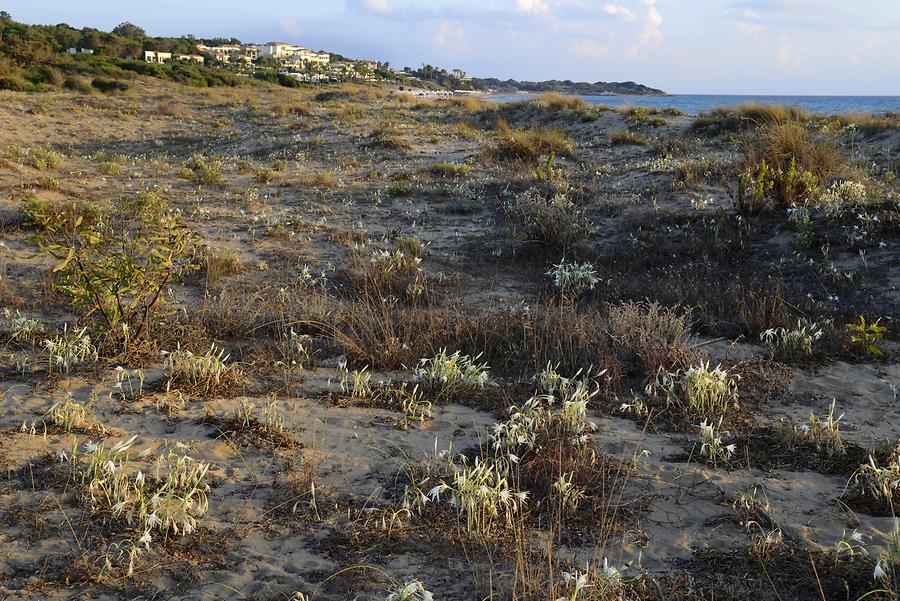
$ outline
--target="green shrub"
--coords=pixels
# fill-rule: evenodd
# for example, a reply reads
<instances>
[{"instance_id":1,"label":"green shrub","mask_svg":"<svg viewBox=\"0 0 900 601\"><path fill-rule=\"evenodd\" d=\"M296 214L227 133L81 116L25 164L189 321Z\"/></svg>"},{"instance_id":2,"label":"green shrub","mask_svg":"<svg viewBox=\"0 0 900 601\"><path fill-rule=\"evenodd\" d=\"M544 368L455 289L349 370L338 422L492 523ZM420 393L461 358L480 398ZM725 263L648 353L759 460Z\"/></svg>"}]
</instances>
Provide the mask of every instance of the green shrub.
<instances>
[{"instance_id":1,"label":"green shrub","mask_svg":"<svg viewBox=\"0 0 900 601\"><path fill-rule=\"evenodd\" d=\"M50 200L34 197L25 200L24 211L26 215L26 224L46 234L50 235L74 232L78 227L93 226L100 222L103 217L103 211L96 205L87 201L76 201Z\"/></svg>"},{"instance_id":2,"label":"green shrub","mask_svg":"<svg viewBox=\"0 0 900 601\"><path fill-rule=\"evenodd\" d=\"M30 92L36 90L36 86L30 82L16 75L7 75L9 76L0 77L0 90L5 90L19 92Z\"/></svg>"},{"instance_id":3,"label":"green shrub","mask_svg":"<svg viewBox=\"0 0 900 601\"><path fill-rule=\"evenodd\" d=\"M126 83L118 80L105 78L94 78L91 83L93 87L104 93L108 93L128 90L130 86Z\"/></svg>"},{"instance_id":4,"label":"green shrub","mask_svg":"<svg viewBox=\"0 0 900 601\"><path fill-rule=\"evenodd\" d=\"M222 182L221 165L221 161L214 159L210 159L198 154L193 156L184 163L180 172L181 178L190 179L200 184L207 185L216 185Z\"/></svg>"},{"instance_id":5,"label":"green shrub","mask_svg":"<svg viewBox=\"0 0 900 601\"><path fill-rule=\"evenodd\" d=\"M150 327L155 313L165 300L167 290L194 266L196 236L173 216L153 227L130 220L117 220L90 227L80 224L72 230L49 236L41 243L42 252L58 261L52 271L56 278L55 287L69 298L73 307L83 311L85 316L94 316L101 320L101 328L112 335L121 336L125 344L142 338Z\"/></svg>"},{"instance_id":6,"label":"green shrub","mask_svg":"<svg viewBox=\"0 0 900 601\"><path fill-rule=\"evenodd\" d=\"M412 187L409 181L405 180L399 180L390 183L386 190L389 196L396 197L409 196L412 192Z\"/></svg>"}]
</instances>

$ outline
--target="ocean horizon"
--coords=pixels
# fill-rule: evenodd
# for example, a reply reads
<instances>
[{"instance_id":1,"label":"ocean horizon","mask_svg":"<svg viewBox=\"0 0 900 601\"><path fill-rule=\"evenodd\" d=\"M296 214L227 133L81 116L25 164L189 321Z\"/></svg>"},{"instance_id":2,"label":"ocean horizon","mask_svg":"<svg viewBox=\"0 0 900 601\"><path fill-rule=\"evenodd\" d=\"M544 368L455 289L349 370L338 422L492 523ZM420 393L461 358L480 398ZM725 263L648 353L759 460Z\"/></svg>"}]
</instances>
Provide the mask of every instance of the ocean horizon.
<instances>
[{"instance_id":1,"label":"ocean horizon","mask_svg":"<svg viewBox=\"0 0 900 601\"><path fill-rule=\"evenodd\" d=\"M677 109L689 115L696 115L722 107L731 107L751 102L765 104L796 105L813 114L870 113L900 112L900 96L846 96L760 95L671 94L663 96L621 95L580 95L587 103L612 107L637 106L662 109L667 108ZM530 93L490 94L489 99L499 102L512 102L528 100L539 95Z\"/></svg>"}]
</instances>

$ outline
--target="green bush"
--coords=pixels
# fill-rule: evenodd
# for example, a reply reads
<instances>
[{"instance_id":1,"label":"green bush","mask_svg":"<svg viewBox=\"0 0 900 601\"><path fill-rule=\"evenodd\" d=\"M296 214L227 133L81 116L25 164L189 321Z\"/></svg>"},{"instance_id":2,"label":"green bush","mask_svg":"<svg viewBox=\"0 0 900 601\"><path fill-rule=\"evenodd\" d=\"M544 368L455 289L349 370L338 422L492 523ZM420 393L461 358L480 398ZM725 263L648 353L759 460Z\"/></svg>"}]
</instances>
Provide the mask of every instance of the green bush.
<instances>
[{"instance_id":1,"label":"green bush","mask_svg":"<svg viewBox=\"0 0 900 601\"><path fill-rule=\"evenodd\" d=\"M35 90L36 86L30 82L18 76L12 75L0 77L0 90L6 90L18 92L30 92Z\"/></svg>"},{"instance_id":2,"label":"green bush","mask_svg":"<svg viewBox=\"0 0 900 601\"><path fill-rule=\"evenodd\" d=\"M126 83L115 79L99 78L99 77L92 80L91 85L102 92L107 93L127 90L130 86Z\"/></svg>"}]
</instances>

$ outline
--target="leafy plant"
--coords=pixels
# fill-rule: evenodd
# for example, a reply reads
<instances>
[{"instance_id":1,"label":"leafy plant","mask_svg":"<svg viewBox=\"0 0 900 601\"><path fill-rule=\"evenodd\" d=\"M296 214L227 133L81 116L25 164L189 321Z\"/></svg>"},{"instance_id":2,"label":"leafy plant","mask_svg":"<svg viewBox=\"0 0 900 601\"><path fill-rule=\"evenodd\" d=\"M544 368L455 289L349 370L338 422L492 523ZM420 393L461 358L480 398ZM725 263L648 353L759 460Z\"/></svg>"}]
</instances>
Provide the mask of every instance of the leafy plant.
<instances>
[{"instance_id":1,"label":"leafy plant","mask_svg":"<svg viewBox=\"0 0 900 601\"><path fill-rule=\"evenodd\" d=\"M198 154L193 156L184 163L181 169L180 174L182 178L192 180L199 184L208 185L216 185L221 183L222 179L221 169L222 165L220 160L216 159L210 159Z\"/></svg>"},{"instance_id":2,"label":"leafy plant","mask_svg":"<svg viewBox=\"0 0 900 601\"><path fill-rule=\"evenodd\" d=\"M874 356L881 357L884 353L880 346L888 327L880 325L881 318L876 319L874 322L867 322L864 316L860 314L858 322L847 324L847 328L851 333L851 341L864 351Z\"/></svg>"},{"instance_id":3,"label":"leafy plant","mask_svg":"<svg viewBox=\"0 0 900 601\"><path fill-rule=\"evenodd\" d=\"M456 509L460 518L465 517L467 531L476 532L487 535L498 525L509 527L513 526L515 518L523 508L527 499L527 493L515 491L508 480L495 463L476 458L474 465L463 464L457 468L450 483L442 482L428 493L429 498L437 502L444 493L451 495L449 501Z\"/></svg>"},{"instance_id":4,"label":"leafy plant","mask_svg":"<svg viewBox=\"0 0 900 601\"><path fill-rule=\"evenodd\" d=\"M52 235L49 242L42 243L43 251L59 261L52 270L56 277L56 288L69 297L74 307L84 310L87 316L100 315L104 331L122 333L126 342L141 339L150 327L152 314L162 303L171 284L180 280L187 271L194 269L195 234L179 224L176 215L163 220L160 227L137 227L126 229L103 224L92 227L79 226L72 234L62 238Z\"/></svg>"}]
</instances>

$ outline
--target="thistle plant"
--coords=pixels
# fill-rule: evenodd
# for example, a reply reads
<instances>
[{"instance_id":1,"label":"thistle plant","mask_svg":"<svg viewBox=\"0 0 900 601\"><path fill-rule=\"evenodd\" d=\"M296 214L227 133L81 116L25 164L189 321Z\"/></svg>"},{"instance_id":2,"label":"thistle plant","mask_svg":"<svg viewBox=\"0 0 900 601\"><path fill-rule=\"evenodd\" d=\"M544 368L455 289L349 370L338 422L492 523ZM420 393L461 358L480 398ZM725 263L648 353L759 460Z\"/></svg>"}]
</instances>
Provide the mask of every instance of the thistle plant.
<instances>
[{"instance_id":1,"label":"thistle plant","mask_svg":"<svg viewBox=\"0 0 900 601\"><path fill-rule=\"evenodd\" d=\"M729 373L719 365L711 369L709 362L702 362L688 369L671 372L661 368L654 379L647 385L646 390L648 394L657 396L664 395L668 406L677 406L685 414L709 417L724 416L730 406L737 406L738 398L738 376Z\"/></svg>"},{"instance_id":2,"label":"thistle plant","mask_svg":"<svg viewBox=\"0 0 900 601\"><path fill-rule=\"evenodd\" d=\"M458 351L449 355L445 349L441 349L439 353L432 358L424 358L420 360L419 366L414 375L415 381L423 383L426 387L446 393L452 392L464 387L475 387L482 388L490 382L487 364L478 364L481 354L473 358L467 355L463 355Z\"/></svg>"},{"instance_id":3,"label":"thistle plant","mask_svg":"<svg viewBox=\"0 0 900 601\"><path fill-rule=\"evenodd\" d=\"M812 354L814 344L824 335L824 325L806 320L800 319L794 328L771 328L762 332L759 339L779 355L789 360L798 360L808 357Z\"/></svg>"},{"instance_id":4,"label":"thistle plant","mask_svg":"<svg viewBox=\"0 0 900 601\"><path fill-rule=\"evenodd\" d=\"M386 601L433 601L434 598L432 593L426 590L425 586L421 581L416 579L391 588L385 600Z\"/></svg>"},{"instance_id":5,"label":"thistle plant","mask_svg":"<svg viewBox=\"0 0 900 601\"><path fill-rule=\"evenodd\" d=\"M48 370L51 374L56 368L60 373L68 374L72 367L97 358L97 351L87 333L87 328L68 330L68 324L64 324L63 332L50 339L44 339L43 345L47 352L48 358Z\"/></svg>"},{"instance_id":6,"label":"thistle plant","mask_svg":"<svg viewBox=\"0 0 900 601\"><path fill-rule=\"evenodd\" d=\"M720 417L718 423L707 422L707 420L703 420L699 425L699 434L701 443L700 452L701 457L712 463L714 467L721 463L728 463L735 453L737 447L733 444L725 444L724 440L730 436L730 433L721 429L723 418Z\"/></svg>"},{"instance_id":7,"label":"thistle plant","mask_svg":"<svg viewBox=\"0 0 900 601\"><path fill-rule=\"evenodd\" d=\"M839 423L844 414L835 417L835 408L836 400L832 400L828 414L821 419L811 412L806 423L792 426L790 430L791 438L796 442L815 445L816 449L830 457L845 454L846 450L839 428Z\"/></svg>"},{"instance_id":8,"label":"thistle plant","mask_svg":"<svg viewBox=\"0 0 900 601\"><path fill-rule=\"evenodd\" d=\"M175 351L163 352L165 357L164 367L169 377L168 390L172 383L183 383L209 392L219 386L234 366L228 365L230 355L226 354L224 348L219 348L213 343L209 350L201 355L196 355L189 350L181 349L179 344Z\"/></svg>"},{"instance_id":9,"label":"thistle plant","mask_svg":"<svg viewBox=\"0 0 900 601\"><path fill-rule=\"evenodd\" d=\"M593 290L599 281L595 271L590 263L583 263L567 262L564 260L553 266L546 274L553 279L555 287L562 292L577 296L588 290Z\"/></svg>"}]
</instances>

